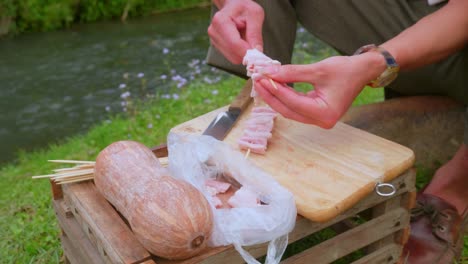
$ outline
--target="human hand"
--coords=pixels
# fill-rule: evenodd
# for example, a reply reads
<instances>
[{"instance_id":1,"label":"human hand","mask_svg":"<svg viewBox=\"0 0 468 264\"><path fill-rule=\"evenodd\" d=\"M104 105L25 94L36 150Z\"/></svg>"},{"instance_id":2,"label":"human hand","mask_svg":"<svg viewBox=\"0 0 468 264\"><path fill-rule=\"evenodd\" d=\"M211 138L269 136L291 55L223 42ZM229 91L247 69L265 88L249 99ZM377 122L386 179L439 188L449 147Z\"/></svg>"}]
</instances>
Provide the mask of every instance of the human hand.
<instances>
[{"instance_id":1,"label":"human hand","mask_svg":"<svg viewBox=\"0 0 468 264\"><path fill-rule=\"evenodd\" d=\"M302 65L284 65L279 68L268 68L264 70L264 74L276 82L277 90L267 78L261 78L255 82L255 86L256 90L263 100L275 110L287 118L304 123L314 124L324 128L332 128L350 106L355 98L367 83L379 76L385 69L385 62L380 54L374 52L370 52L355 56L338 56L329 58L314 64ZM298 92L284 83L304 82L312 84L315 89L305 93Z\"/></svg>"},{"instance_id":2,"label":"human hand","mask_svg":"<svg viewBox=\"0 0 468 264\"><path fill-rule=\"evenodd\" d=\"M251 0L226 0L220 9L213 17L210 25L208 28L208 33L212 45L218 49L228 60L234 64L240 64L247 50L252 48L263 49L262 28L264 17L264 12L261 6Z\"/></svg>"}]
</instances>

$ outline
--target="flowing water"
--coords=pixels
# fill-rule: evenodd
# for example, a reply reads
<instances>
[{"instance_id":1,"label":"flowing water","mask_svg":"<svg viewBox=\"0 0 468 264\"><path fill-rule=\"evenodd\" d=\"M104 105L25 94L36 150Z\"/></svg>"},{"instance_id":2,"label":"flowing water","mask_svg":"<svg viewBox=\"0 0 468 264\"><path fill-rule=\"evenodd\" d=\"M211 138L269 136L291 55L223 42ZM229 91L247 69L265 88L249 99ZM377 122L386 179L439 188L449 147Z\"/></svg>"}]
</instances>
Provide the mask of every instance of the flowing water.
<instances>
[{"instance_id":1,"label":"flowing water","mask_svg":"<svg viewBox=\"0 0 468 264\"><path fill-rule=\"evenodd\" d=\"M206 82L218 81L224 74L204 64L204 60L209 42L206 30L209 23L209 9L193 9L185 11L157 15L146 19L132 20L125 24L118 22L108 22L74 26L70 29L56 32L26 34L13 38L0 39L0 163L11 160L19 149L28 150L39 148L68 136L84 132L90 127L111 115L125 110L125 97L129 96L128 86L136 83L147 88L147 92L166 91L171 87L186 85L189 81L200 76ZM176 97L173 93L166 97Z\"/></svg>"}]
</instances>

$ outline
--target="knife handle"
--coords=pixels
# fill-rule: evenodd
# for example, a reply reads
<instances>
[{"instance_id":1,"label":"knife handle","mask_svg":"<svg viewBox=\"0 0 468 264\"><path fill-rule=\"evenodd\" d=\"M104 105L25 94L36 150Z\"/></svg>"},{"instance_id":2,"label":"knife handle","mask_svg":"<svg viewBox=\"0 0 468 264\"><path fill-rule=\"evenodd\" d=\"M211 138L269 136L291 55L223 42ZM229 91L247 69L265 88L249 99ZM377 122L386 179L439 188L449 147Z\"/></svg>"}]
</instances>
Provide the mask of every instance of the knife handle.
<instances>
[{"instance_id":1,"label":"knife handle","mask_svg":"<svg viewBox=\"0 0 468 264\"><path fill-rule=\"evenodd\" d=\"M247 108L252 99L251 94L252 84L252 80L250 79L249 78L240 92L237 96L232 102L229 107L229 110L240 110L241 112Z\"/></svg>"}]
</instances>

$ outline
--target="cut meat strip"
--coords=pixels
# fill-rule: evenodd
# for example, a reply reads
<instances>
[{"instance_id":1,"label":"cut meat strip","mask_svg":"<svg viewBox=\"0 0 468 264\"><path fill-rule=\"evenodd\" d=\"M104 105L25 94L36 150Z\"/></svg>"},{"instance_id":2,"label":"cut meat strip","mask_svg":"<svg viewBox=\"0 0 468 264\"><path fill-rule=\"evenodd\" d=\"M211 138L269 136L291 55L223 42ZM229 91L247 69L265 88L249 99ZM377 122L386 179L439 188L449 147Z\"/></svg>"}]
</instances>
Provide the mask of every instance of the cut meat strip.
<instances>
[{"instance_id":1,"label":"cut meat strip","mask_svg":"<svg viewBox=\"0 0 468 264\"><path fill-rule=\"evenodd\" d=\"M259 107L255 107L252 109L252 113L269 113L276 114L278 113L269 107L267 106L257 106Z\"/></svg>"},{"instance_id":2,"label":"cut meat strip","mask_svg":"<svg viewBox=\"0 0 468 264\"><path fill-rule=\"evenodd\" d=\"M250 149L251 151L251 152L259 154L265 154L266 152L266 145L261 144L251 143L247 141L243 140L238 140L239 148L243 150L247 150Z\"/></svg>"},{"instance_id":3,"label":"cut meat strip","mask_svg":"<svg viewBox=\"0 0 468 264\"><path fill-rule=\"evenodd\" d=\"M269 139L272 137L272 133L268 131L258 131L247 129L243 131L245 132L244 133L243 136L252 137L257 137Z\"/></svg>"},{"instance_id":4,"label":"cut meat strip","mask_svg":"<svg viewBox=\"0 0 468 264\"><path fill-rule=\"evenodd\" d=\"M244 135L238 140L243 141L245 141L250 143L262 145L265 145L266 148L267 143L267 139L262 137L251 137Z\"/></svg>"},{"instance_id":5,"label":"cut meat strip","mask_svg":"<svg viewBox=\"0 0 468 264\"><path fill-rule=\"evenodd\" d=\"M268 116L250 116L248 120L246 121L246 125L257 124L262 124L266 125L273 124L273 118Z\"/></svg>"},{"instance_id":6,"label":"cut meat strip","mask_svg":"<svg viewBox=\"0 0 468 264\"><path fill-rule=\"evenodd\" d=\"M274 125L273 122L261 124L257 124L253 122L251 123L246 123L245 125L245 129L253 131L257 131L268 132L272 131L273 125Z\"/></svg>"},{"instance_id":7,"label":"cut meat strip","mask_svg":"<svg viewBox=\"0 0 468 264\"><path fill-rule=\"evenodd\" d=\"M274 119L276 118L278 114L277 113L261 112L252 112L250 115L251 118L262 117L267 117L273 120Z\"/></svg>"},{"instance_id":8,"label":"cut meat strip","mask_svg":"<svg viewBox=\"0 0 468 264\"><path fill-rule=\"evenodd\" d=\"M228 200L228 204L232 207L236 208L237 207L255 207L260 205L260 201L258 198L256 193L247 188L243 187L240 188L240 189L236 191L234 195Z\"/></svg>"},{"instance_id":9,"label":"cut meat strip","mask_svg":"<svg viewBox=\"0 0 468 264\"><path fill-rule=\"evenodd\" d=\"M206 188L211 188L215 190L217 192L214 194L220 193L224 193L230 188L231 184L224 182L219 181L211 179L207 179L204 184L208 187Z\"/></svg>"}]
</instances>

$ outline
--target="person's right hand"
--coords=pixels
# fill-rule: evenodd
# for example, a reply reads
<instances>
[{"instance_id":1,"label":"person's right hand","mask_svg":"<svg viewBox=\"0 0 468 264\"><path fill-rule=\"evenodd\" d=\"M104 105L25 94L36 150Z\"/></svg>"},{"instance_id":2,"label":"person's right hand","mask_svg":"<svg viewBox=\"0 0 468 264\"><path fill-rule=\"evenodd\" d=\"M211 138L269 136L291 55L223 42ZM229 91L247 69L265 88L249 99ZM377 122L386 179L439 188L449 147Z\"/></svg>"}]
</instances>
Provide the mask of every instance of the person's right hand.
<instances>
[{"instance_id":1,"label":"person's right hand","mask_svg":"<svg viewBox=\"0 0 468 264\"><path fill-rule=\"evenodd\" d=\"M213 17L210 25L208 28L208 33L212 45L218 49L228 60L234 64L241 64L247 49L256 48L262 51L263 47L262 28L264 17L264 12L261 6L251 0L226 0L224 4L220 9Z\"/></svg>"}]
</instances>

